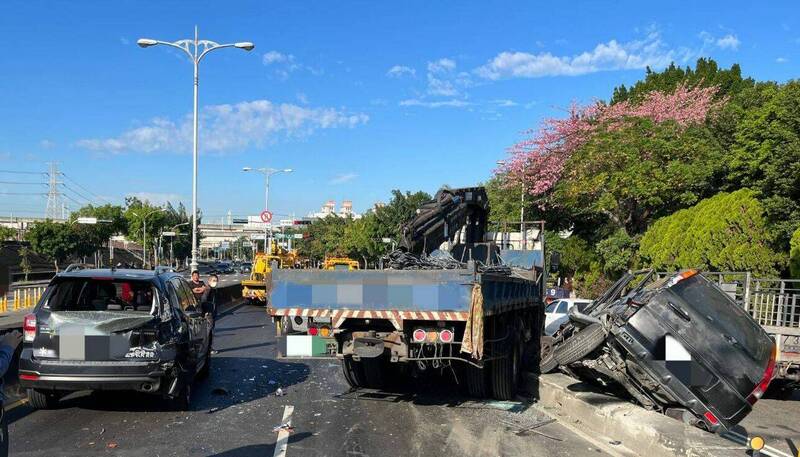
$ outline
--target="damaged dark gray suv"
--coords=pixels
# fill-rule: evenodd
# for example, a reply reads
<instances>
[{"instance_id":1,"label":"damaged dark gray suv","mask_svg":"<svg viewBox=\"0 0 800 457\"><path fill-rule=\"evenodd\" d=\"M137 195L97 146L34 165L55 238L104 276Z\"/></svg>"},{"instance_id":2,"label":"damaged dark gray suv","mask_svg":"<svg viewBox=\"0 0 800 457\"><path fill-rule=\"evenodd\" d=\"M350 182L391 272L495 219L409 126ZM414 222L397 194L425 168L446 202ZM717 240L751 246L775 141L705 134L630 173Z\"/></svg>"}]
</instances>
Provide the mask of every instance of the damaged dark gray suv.
<instances>
[{"instance_id":1,"label":"damaged dark gray suv","mask_svg":"<svg viewBox=\"0 0 800 457\"><path fill-rule=\"evenodd\" d=\"M743 419L766 390L774 374L776 353L773 341L757 323L723 291L694 269L658 279L651 269L627 274L582 312L570 311L570 321L553 336L542 338L541 372L545 373L558 367L568 374L604 385L617 384L641 405L716 433L728 430Z\"/></svg>"},{"instance_id":2,"label":"damaged dark gray suv","mask_svg":"<svg viewBox=\"0 0 800 457\"><path fill-rule=\"evenodd\" d=\"M21 387L26 388L31 407L43 409L53 407L62 396L71 391L84 390L131 390L162 395L176 410L189 408L193 379L206 375L209 371L212 323L207 304L197 303L187 281L178 274L165 270L90 269L61 273L52 280L33 312L24 318L23 347L19 367Z\"/></svg>"}]
</instances>

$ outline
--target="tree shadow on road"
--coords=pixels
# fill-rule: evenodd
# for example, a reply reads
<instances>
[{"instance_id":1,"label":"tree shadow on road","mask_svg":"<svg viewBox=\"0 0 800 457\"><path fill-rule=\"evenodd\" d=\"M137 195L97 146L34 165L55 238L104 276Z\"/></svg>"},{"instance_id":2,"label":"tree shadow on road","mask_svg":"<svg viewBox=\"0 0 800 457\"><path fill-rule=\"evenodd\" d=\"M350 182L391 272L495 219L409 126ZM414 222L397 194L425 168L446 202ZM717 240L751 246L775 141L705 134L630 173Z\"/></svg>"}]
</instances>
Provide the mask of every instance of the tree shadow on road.
<instances>
[{"instance_id":1,"label":"tree shadow on road","mask_svg":"<svg viewBox=\"0 0 800 457\"><path fill-rule=\"evenodd\" d=\"M260 457L274 455L275 447L275 443L270 444L262 444L248 445L211 455L210 457ZM301 441L309 437L314 436L309 432L302 432L300 433L292 434L289 438L288 444L292 444Z\"/></svg>"}]
</instances>

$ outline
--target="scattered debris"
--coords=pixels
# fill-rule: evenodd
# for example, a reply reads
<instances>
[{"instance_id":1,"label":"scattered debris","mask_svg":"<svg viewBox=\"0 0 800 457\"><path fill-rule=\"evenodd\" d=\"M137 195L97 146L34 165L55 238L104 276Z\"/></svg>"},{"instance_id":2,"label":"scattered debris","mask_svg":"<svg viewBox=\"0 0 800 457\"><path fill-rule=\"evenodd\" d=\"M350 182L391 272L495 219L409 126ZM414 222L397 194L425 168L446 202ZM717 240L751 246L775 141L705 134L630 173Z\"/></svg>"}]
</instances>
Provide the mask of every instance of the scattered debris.
<instances>
[{"instance_id":1,"label":"scattered debris","mask_svg":"<svg viewBox=\"0 0 800 457\"><path fill-rule=\"evenodd\" d=\"M287 431L291 433L292 432L294 431L294 427L291 424L291 422L287 422L282 424L281 424L273 428L273 432Z\"/></svg>"},{"instance_id":2,"label":"scattered debris","mask_svg":"<svg viewBox=\"0 0 800 457\"><path fill-rule=\"evenodd\" d=\"M272 385L276 384L276 381L272 380L270 380L269 379L268 384Z\"/></svg>"},{"instance_id":3,"label":"scattered debris","mask_svg":"<svg viewBox=\"0 0 800 457\"><path fill-rule=\"evenodd\" d=\"M118 447L118 443L112 441L107 444L107 448L109 448L114 449Z\"/></svg>"},{"instance_id":4,"label":"scattered debris","mask_svg":"<svg viewBox=\"0 0 800 457\"><path fill-rule=\"evenodd\" d=\"M219 409L219 407L213 407L206 412L209 414L211 414L217 412Z\"/></svg>"},{"instance_id":5,"label":"scattered debris","mask_svg":"<svg viewBox=\"0 0 800 457\"><path fill-rule=\"evenodd\" d=\"M105 428L101 428L101 430L99 434L99 436L103 435L105 432Z\"/></svg>"},{"instance_id":6,"label":"scattered debris","mask_svg":"<svg viewBox=\"0 0 800 457\"><path fill-rule=\"evenodd\" d=\"M609 444L616 446L621 445L621 441L617 440L611 440L613 441L609 441Z\"/></svg>"},{"instance_id":7,"label":"scattered debris","mask_svg":"<svg viewBox=\"0 0 800 457\"><path fill-rule=\"evenodd\" d=\"M285 393L282 388L278 388L275 393L276 396L284 396L285 394Z\"/></svg>"}]
</instances>

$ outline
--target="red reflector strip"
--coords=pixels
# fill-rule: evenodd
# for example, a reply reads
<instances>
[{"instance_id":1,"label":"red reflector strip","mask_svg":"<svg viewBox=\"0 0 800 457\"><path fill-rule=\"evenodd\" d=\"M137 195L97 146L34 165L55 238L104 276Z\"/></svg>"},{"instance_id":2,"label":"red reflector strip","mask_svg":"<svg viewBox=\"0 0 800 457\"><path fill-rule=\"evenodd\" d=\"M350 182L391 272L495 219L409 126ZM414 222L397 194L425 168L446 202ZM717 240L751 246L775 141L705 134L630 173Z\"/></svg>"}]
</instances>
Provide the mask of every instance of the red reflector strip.
<instances>
[{"instance_id":1,"label":"red reflector strip","mask_svg":"<svg viewBox=\"0 0 800 457\"><path fill-rule=\"evenodd\" d=\"M22 380L26 380L35 381L39 379L39 375L35 374L20 374L19 377Z\"/></svg>"},{"instance_id":2,"label":"red reflector strip","mask_svg":"<svg viewBox=\"0 0 800 457\"><path fill-rule=\"evenodd\" d=\"M719 421L714 414L709 411L708 410L705 414L704 412L704 418L712 425L718 425Z\"/></svg>"}]
</instances>

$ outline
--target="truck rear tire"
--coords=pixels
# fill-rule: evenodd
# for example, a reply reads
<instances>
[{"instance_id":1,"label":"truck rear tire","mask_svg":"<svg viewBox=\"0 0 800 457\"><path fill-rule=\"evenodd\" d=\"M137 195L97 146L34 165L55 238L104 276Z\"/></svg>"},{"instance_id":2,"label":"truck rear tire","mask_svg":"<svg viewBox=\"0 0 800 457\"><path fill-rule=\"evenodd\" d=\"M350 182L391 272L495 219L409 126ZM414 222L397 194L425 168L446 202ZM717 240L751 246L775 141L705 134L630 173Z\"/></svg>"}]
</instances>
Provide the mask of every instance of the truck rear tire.
<instances>
[{"instance_id":1,"label":"truck rear tire","mask_svg":"<svg viewBox=\"0 0 800 457\"><path fill-rule=\"evenodd\" d=\"M345 356L342 360L343 373L346 381L351 388L360 388L366 386L365 376L362 364L353 360L351 356Z\"/></svg>"},{"instance_id":2,"label":"truck rear tire","mask_svg":"<svg viewBox=\"0 0 800 457\"><path fill-rule=\"evenodd\" d=\"M605 340L606 336L605 330L601 324L594 323L580 330L562 343L554 348L554 356L559 365L567 365L581 359L590 353L595 349Z\"/></svg>"},{"instance_id":3,"label":"truck rear tire","mask_svg":"<svg viewBox=\"0 0 800 457\"><path fill-rule=\"evenodd\" d=\"M510 400L514 398L516 394L519 375L519 344L513 343L511 350L502 358L494 360L491 366L491 376L493 397L498 400Z\"/></svg>"},{"instance_id":4,"label":"truck rear tire","mask_svg":"<svg viewBox=\"0 0 800 457\"><path fill-rule=\"evenodd\" d=\"M471 396L477 398L487 398L489 395L489 386L488 379L489 364L486 364L483 369L467 364L465 371L466 384L468 393Z\"/></svg>"}]
</instances>

